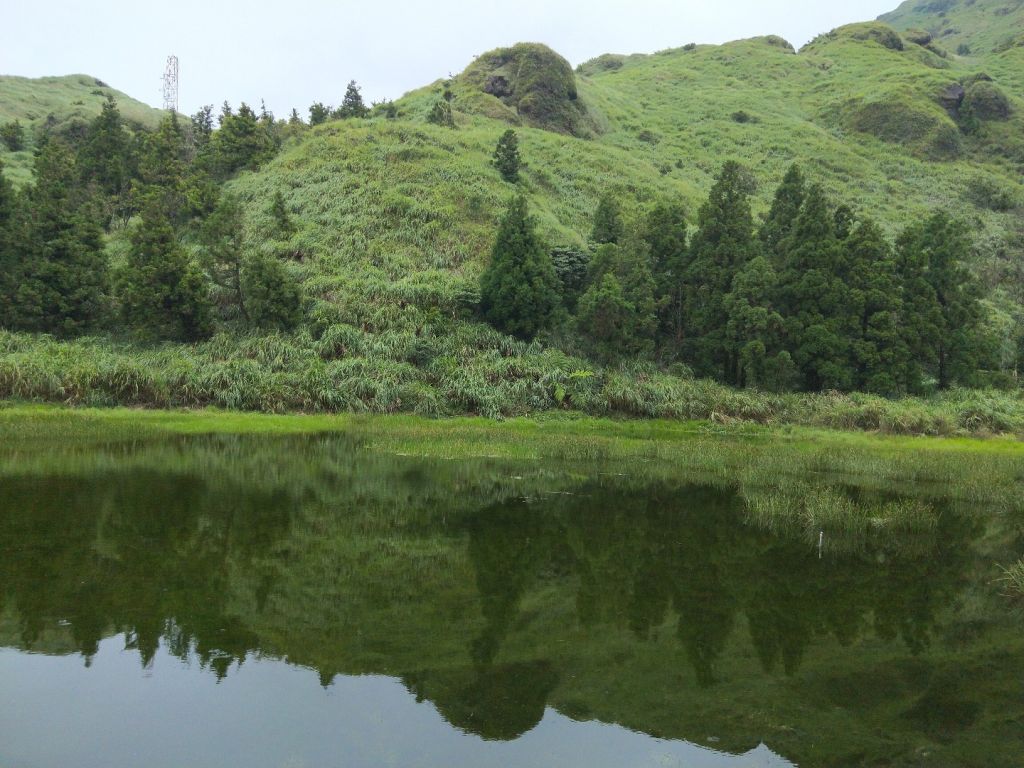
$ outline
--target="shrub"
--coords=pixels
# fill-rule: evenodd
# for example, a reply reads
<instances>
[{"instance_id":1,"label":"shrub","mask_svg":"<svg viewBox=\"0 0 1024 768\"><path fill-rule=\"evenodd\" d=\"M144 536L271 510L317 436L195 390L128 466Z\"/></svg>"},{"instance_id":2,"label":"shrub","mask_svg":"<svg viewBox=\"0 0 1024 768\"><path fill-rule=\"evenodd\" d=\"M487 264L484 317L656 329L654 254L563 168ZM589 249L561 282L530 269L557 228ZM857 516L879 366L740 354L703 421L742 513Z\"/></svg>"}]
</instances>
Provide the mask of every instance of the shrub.
<instances>
[{"instance_id":1,"label":"shrub","mask_svg":"<svg viewBox=\"0 0 1024 768\"><path fill-rule=\"evenodd\" d=\"M1009 100L1003 91L993 83L982 80L972 84L967 88L964 100L964 107L969 110L980 120L1005 120L1011 115L1011 109Z\"/></svg>"}]
</instances>

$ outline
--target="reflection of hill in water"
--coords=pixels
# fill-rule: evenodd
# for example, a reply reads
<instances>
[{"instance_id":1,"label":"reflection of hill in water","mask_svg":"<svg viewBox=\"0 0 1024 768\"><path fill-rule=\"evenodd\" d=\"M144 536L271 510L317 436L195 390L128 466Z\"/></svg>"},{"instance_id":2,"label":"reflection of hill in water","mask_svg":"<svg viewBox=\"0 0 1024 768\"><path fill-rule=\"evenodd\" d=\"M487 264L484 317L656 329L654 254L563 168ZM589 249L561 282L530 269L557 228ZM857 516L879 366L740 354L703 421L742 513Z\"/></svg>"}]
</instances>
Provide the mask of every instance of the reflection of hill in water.
<instances>
[{"instance_id":1,"label":"reflection of hill in water","mask_svg":"<svg viewBox=\"0 0 1024 768\"><path fill-rule=\"evenodd\" d=\"M123 455L78 456L75 471L55 476L35 472L7 475L0 489L0 631L7 646L92 656L103 638L122 632L147 664L161 645L182 659L193 653L220 678L254 653L317 669L325 685L338 674L400 675L411 694L431 701L450 724L490 740L512 740L534 728L550 705L578 720L616 722L657 736L698 740L717 735L722 749L741 754L766 738L812 766L839 748L886 756L928 740L950 743L969 731L968 744L1011 743L1004 712L1020 708L992 664L1022 661L1021 642L1006 644L1003 617L988 614L975 589L969 623L952 611L978 573L974 545L983 529L978 517L942 509L911 536L856 534L856 547L834 542L822 560L800 531L772 532L752 522L750 494L662 477L635 482L490 462L422 462L364 455L345 441L317 438L276 443L210 439L184 453L174 441ZM853 507L875 504L875 496L845 487L842 495ZM835 734L835 745L808 746L810 732Z\"/></svg>"}]
</instances>

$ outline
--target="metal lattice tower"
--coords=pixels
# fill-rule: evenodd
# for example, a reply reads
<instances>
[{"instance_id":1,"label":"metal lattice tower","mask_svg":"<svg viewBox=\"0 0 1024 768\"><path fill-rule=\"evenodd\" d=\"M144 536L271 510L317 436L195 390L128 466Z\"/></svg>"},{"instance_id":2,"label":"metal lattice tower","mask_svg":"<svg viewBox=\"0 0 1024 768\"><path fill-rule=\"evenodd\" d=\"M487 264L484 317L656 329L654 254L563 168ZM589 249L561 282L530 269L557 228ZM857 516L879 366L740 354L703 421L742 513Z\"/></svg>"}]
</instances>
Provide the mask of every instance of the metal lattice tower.
<instances>
[{"instance_id":1,"label":"metal lattice tower","mask_svg":"<svg viewBox=\"0 0 1024 768\"><path fill-rule=\"evenodd\" d=\"M177 112L179 101L179 61L176 55L170 55L167 60L165 71L163 78L163 107L165 110Z\"/></svg>"}]
</instances>

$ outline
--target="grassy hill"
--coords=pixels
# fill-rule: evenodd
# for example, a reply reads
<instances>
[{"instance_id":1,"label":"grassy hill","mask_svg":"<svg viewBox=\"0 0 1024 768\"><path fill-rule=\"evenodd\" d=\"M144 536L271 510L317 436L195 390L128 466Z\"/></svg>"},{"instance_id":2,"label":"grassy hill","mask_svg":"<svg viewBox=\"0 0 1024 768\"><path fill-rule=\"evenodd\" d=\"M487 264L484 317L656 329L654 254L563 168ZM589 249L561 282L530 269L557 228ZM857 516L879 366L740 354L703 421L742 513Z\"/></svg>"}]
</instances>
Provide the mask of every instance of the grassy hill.
<instances>
[{"instance_id":1,"label":"grassy hill","mask_svg":"<svg viewBox=\"0 0 1024 768\"><path fill-rule=\"evenodd\" d=\"M152 403L259 408L414 410L424 413L526 413L566 404L588 412L700 416L728 414L765 420L795 408L712 394L650 370L606 375L582 357L571 334L556 334L541 344L518 344L473 319L479 276L489 254L498 217L517 188L504 182L490 161L498 137L515 125L526 166L520 185L549 247L585 245L600 194L614 191L631 218L666 198L684 201L692 222L722 163L735 158L750 168L758 184L754 213L763 214L786 168L796 160L835 197L873 215L891 235L937 207L969 220L977 243L973 265L989 292L992 323L1010 333L1021 316L1020 274L1024 259L1024 234L1019 211L1024 202L1024 112L1018 83L1024 72L1017 48L985 56L958 56L946 40L869 21L825 33L799 51L779 37L763 37L716 46L690 45L649 55L604 55L572 69L558 54L539 44L521 44L482 55L452 81L434 83L398 99L395 118L378 109L368 120L333 121L290 138L275 160L229 184L245 205L250 240L270 253L288 256L311 301L310 323L294 340L243 346L222 338L183 353L155 352L166 375L140 386L153 389ZM59 351L43 343L9 341L11 352L30 358L94 359L96 371L127 354L120 346ZM269 202L280 191L297 227L287 241L276 240ZM446 90L450 92L455 129L430 124L426 118ZM48 379L41 397L67 399L66 388L81 393L78 381L56 386ZM979 2L964 10L964 35L990 4ZM943 24L937 13L913 12L914 26ZM874 403L863 423L877 426L889 417ZM1000 17L1008 27L1024 20L1024 9L1016 9ZM291 376L288 392L274 390L277 376ZM112 245L115 261L124 248L116 233ZM955 429L966 418L959 411L951 417ZM976 123L967 126L967 104Z\"/></svg>"},{"instance_id":2,"label":"grassy hill","mask_svg":"<svg viewBox=\"0 0 1024 768\"><path fill-rule=\"evenodd\" d=\"M47 77L35 79L0 75L0 124L18 119L26 128L29 142L25 151L14 153L7 152L5 147L0 146L0 159L4 163L6 175L18 183L27 181L31 176L32 153L35 132L49 124L59 129L77 120L87 121L99 114L102 105L108 96L116 99L120 110L128 122L151 128L158 125L162 112L138 101L90 76L78 74L59 77Z\"/></svg>"}]
</instances>

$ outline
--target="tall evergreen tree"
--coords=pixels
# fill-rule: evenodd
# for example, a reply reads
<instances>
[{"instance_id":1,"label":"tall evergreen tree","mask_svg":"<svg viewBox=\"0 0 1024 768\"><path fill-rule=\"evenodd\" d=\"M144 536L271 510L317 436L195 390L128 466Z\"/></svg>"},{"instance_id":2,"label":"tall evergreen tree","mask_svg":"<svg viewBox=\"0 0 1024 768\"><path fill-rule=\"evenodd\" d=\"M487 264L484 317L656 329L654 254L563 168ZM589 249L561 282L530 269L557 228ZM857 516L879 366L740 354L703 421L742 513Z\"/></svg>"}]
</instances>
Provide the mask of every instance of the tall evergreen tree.
<instances>
[{"instance_id":1,"label":"tall evergreen tree","mask_svg":"<svg viewBox=\"0 0 1024 768\"><path fill-rule=\"evenodd\" d=\"M685 208L679 204L660 203L648 214L644 223L643 239L649 252L651 269L655 284L655 296L661 337L672 349L670 356L679 351L683 340L685 299L684 281L688 264L687 231Z\"/></svg>"},{"instance_id":2,"label":"tall evergreen tree","mask_svg":"<svg viewBox=\"0 0 1024 768\"><path fill-rule=\"evenodd\" d=\"M336 112L335 116L341 119L356 118L362 118L366 116L369 111L364 102L361 94L361 90L353 79L348 85L341 105Z\"/></svg>"},{"instance_id":3,"label":"tall evergreen tree","mask_svg":"<svg viewBox=\"0 0 1024 768\"><path fill-rule=\"evenodd\" d=\"M599 246L591 261L588 278L589 287L579 302L577 327L590 343L591 353L605 361L626 357L647 356L652 352L657 328L655 293L656 288L645 244L641 238L631 238L624 246L609 243ZM614 315L619 326L613 332L609 330L607 323Z\"/></svg>"},{"instance_id":4,"label":"tall evergreen tree","mask_svg":"<svg viewBox=\"0 0 1024 768\"><path fill-rule=\"evenodd\" d=\"M101 322L107 309L108 265L95 213L86 206L86 198L79 185L79 174L72 151L61 140L53 139L45 144L35 161L35 185L28 192L28 219L23 242L18 245L13 267L15 286L13 306L14 323L17 327L67 336L93 329Z\"/></svg>"},{"instance_id":5,"label":"tall evergreen tree","mask_svg":"<svg viewBox=\"0 0 1024 768\"><path fill-rule=\"evenodd\" d=\"M549 255L540 243L529 215L525 196L518 196L513 199L500 223L490 262L481 279L481 308L484 318L501 331L528 341L548 327L559 302L557 277Z\"/></svg>"},{"instance_id":6,"label":"tall evergreen tree","mask_svg":"<svg viewBox=\"0 0 1024 768\"><path fill-rule=\"evenodd\" d=\"M215 167L220 177L226 177L240 170L252 170L273 157L277 150L277 141L272 130L272 124L259 119L256 114L247 104L243 103L236 114L225 117L219 130L214 134L211 144L213 150Z\"/></svg>"},{"instance_id":7,"label":"tall evergreen tree","mask_svg":"<svg viewBox=\"0 0 1024 768\"><path fill-rule=\"evenodd\" d=\"M849 306L853 317L851 354L855 377L852 384L855 389L889 395L899 393L906 378L907 351L900 320L903 310L902 286L898 272L894 253L879 227L869 219L862 219L851 228L843 246L845 253L845 277L849 293Z\"/></svg>"},{"instance_id":8,"label":"tall evergreen tree","mask_svg":"<svg viewBox=\"0 0 1024 768\"><path fill-rule=\"evenodd\" d=\"M618 244L624 235L624 226L622 221L621 210L618 200L610 193L606 192L600 198L594 217L594 222L590 240L594 245L613 244Z\"/></svg>"},{"instance_id":9,"label":"tall evergreen tree","mask_svg":"<svg viewBox=\"0 0 1024 768\"><path fill-rule=\"evenodd\" d=\"M788 170L776 192L770 210L760 228L759 235L767 253L776 264L780 263L783 247L791 235L806 194L806 186L803 174L798 164L793 164Z\"/></svg>"},{"instance_id":10,"label":"tall evergreen tree","mask_svg":"<svg viewBox=\"0 0 1024 768\"><path fill-rule=\"evenodd\" d=\"M244 232L241 207L237 200L229 195L223 195L212 213L204 220L200 233L203 257L203 264L215 287L214 298L223 319L232 320L240 317L246 324L250 322L242 276L245 253Z\"/></svg>"},{"instance_id":11,"label":"tall evergreen tree","mask_svg":"<svg viewBox=\"0 0 1024 768\"><path fill-rule=\"evenodd\" d=\"M741 387L751 387L772 391L785 391L795 383L796 369L789 352L784 349L784 319L774 306L774 299L777 289L777 276L770 260L763 256L755 256L734 277L730 292L723 298L723 305L727 318L726 339L737 368L733 376L734 383Z\"/></svg>"},{"instance_id":12,"label":"tall evergreen tree","mask_svg":"<svg viewBox=\"0 0 1024 768\"><path fill-rule=\"evenodd\" d=\"M514 130L509 129L499 138L493 158L493 163L505 181L511 183L517 183L519 179L519 174L522 163L518 145L518 136Z\"/></svg>"},{"instance_id":13,"label":"tall evergreen tree","mask_svg":"<svg viewBox=\"0 0 1024 768\"><path fill-rule=\"evenodd\" d=\"M803 388L812 391L824 389L849 390L854 380L850 352L853 318L849 290L844 280L843 251L835 235L833 214L823 190L816 185L809 188L791 234L783 244L783 264L780 274L779 307L786 318L788 342L793 358L800 371Z\"/></svg>"},{"instance_id":14,"label":"tall evergreen tree","mask_svg":"<svg viewBox=\"0 0 1024 768\"><path fill-rule=\"evenodd\" d=\"M700 375L711 376L735 384L740 369L736 351L727 344L728 317L724 304L725 296L730 292L734 277L760 250L754 238L752 213L749 200L753 187L748 171L738 163L729 160L723 167L706 203L701 208L698 219L699 229L690 246L689 262L684 281L686 285L685 325L687 337L684 342L687 360Z\"/></svg>"},{"instance_id":15,"label":"tall evergreen tree","mask_svg":"<svg viewBox=\"0 0 1024 768\"><path fill-rule=\"evenodd\" d=\"M172 112L162 120L156 132L147 135L140 163L140 179L135 196L137 205L140 209L157 207L173 222L180 222L187 218L191 210L188 194L187 174L189 169L184 134L176 114Z\"/></svg>"},{"instance_id":16,"label":"tall evergreen tree","mask_svg":"<svg viewBox=\"0 0 1024 768\"><path fill-rule=\"evenodd\" d=\"M980 358L986 347L982 334L982 314L979 285L963 265L971 249L965 228L944 213L937 212L923 222L909 227L898 240L898 260L904 288L904 310L901 323L911 360L907 384L910 390L919 389L925 377L933 378L940 389L971 382L978 367L985 362Z\"/></svg>"},{"instance_id":17,"label":"tall evergreen tree","mask_svg":"<svg viewBox=\"0 0 1024 768\"><path fill-rule=\"evenodd\" d=\"M275 193L269 212L274 221L276 229L277 236L284 238L290 237L295 231L295 227L280 189L277 189Z\"/></svg>"},{"instance_id":18,"label":"tall evergreen tree","mask_svg":"<svg viewBox=\"0 0 1024 768\"><path fill-rule=\"evenodd\" d=\"M143 211L142 220L133 233L131 247L125 266L118 275L118 288L124 320L142 336L153 339L193 342L207 338L212 331L211 307L206 279L179 244L170 221L158 206L151 206Z\"/></svg>"},{"instance_id":19,"label":"tall evergreen tree","mask_svg":"<svg viewBox=\"0 0 1024 768\"><path fill-rule=\"evenodd\" d=\"M289 331L295 328L301 320L302 295L298 282L288 273L286 265L274 257L257 253L249 256L243 265L242 278L242 290L247 298L249 320L252 325L261 329Z\"/></svg>"},{"instance_id":20,"label":"tall evergreen tree","mask_svg":"<svg viewBox=\"0 0 1024 768\"><path fill-rule=\"evenodd\" d=\"M320 102L317 102L310 106L309 111L310 120L309 121L310 126L313 127L320 125L326 122L330 119L332 111L330 107Z\"/></svg>"},{"instance_id":21,"label":"tall evergreen tree","mask_svg":"<svg viewBox=\"0 0 1024 768\"><path fill-rule=\"evenodd\" d=\"M15 274L18 264L15 249L18 239L15 230L17 200L13 186L3 173L3 163L0 159L0 327L14 327L14 306L16 282Z\"/></svg>"}]
</instances>

